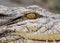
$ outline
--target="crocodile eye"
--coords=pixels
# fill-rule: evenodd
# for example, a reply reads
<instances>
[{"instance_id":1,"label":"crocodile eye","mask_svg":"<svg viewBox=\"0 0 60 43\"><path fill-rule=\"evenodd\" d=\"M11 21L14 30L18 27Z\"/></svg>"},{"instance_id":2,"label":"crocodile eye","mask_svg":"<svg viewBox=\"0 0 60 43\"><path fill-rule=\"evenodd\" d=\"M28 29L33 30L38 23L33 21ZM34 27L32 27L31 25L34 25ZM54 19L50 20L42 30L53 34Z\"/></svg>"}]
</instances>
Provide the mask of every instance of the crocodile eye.
<instances>
[{"instance_id":1,"label":"crocodile eye","mask_svg":"<svg viewBox=\"0 0 60 43\"><path fill-rule=\"evenodd\" d=\"M25 15L27 16L26 17L29 19L35 19L36 18L36 14L34 13L29 13Z\"/></svg>"},{"instance_id":2,"label":"crocodile eye","mask_svg":"<svg viewBox=\"0 0 60 43\"><path fill-rule=\"evenodd\" d=\"M39 13L30 12L32 13L27 13L26 16L26 18L31 19L35 19L39 17L42 17L42 15L37 14Z\"/></svg>"}]
</instances>

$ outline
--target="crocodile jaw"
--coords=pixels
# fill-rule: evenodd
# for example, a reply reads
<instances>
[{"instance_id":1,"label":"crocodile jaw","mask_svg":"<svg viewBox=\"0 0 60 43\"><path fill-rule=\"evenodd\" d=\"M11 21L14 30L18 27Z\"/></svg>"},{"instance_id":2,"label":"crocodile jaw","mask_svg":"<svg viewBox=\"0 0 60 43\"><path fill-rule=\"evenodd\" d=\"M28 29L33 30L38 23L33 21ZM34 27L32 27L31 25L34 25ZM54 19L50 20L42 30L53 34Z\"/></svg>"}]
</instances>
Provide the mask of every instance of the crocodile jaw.
<instances>
[{"instance_id":1,"label":"crocodile jaw","mask_svg":"<svg viewBox=\"0 0 60 43\"><path fill-rule=\"evenodd\" d=\"M59 14L50 13L50 12L48 12L48 11L39 7L34 5L33 6L30 6L25 8L23 7L23 9L20 8L18 9L18 8L16 8L17 10L14 9L13 7L12 9L14 9L14 11L16 11L16 12L19 16L23 16L25 13L28 13L28 12L37 12L40 15L44 16L42 18L38 18L33 20L24 20L23 22L19 22L14 24L6 26L6 25L2 26L0 28L2 28L1 32L2 32L2 30L4 31L6 31L6 30L11 30L11 31L14 31L15 33L18 33L18 35L22 36L23 38L25 38L25 39L30 39L30 40L59 40L60 39L60 35L59 32L60 32L60 15ZM7 38L9 41L10 39ZM20 13L21 15L19 15ZM16 36L17 34L15 34ZM4 12L1 12L4 13ZM18 16L15 16L18 17ZM36 8L34 9L34 8ZM20 11L22 11L20 12ZM56 35L56 34L58 34ZM24 9L24 10L23 9ZM9 13L8 14L9 14ZM12 18L11 18L12 19ZM10 19L9 20L10 20ZM19 38L19 37L18 37Z\"/></svg>"}]
</instances>

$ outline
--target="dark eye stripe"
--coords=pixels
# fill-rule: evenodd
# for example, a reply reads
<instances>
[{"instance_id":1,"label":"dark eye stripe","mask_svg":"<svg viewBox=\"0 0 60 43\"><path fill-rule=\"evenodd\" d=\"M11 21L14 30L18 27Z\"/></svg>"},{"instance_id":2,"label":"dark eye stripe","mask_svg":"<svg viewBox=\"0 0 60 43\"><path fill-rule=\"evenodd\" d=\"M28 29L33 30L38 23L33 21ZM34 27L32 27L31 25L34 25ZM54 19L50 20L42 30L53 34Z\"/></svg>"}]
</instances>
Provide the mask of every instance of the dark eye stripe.
<instances>
[{"instance_id":1,"label":"dark eye stripe","mask_svg":"<svg viewBox=\"0 0 60 43\"><path fill-rule=\"evenodd\" d=\"M22 19L22 16L14 19L10 22L5 25L10 25L21 21L23 21L19 19Z\"/></svg>"},{"instance_id":2,"label":"dark eye stripe","mask_svg":"<svg viewBox=\"0 0 60 43\"><path fill-rule=\"evenodd\" d=\"M17 20L18 19L22 18L22 16L18 17L12 20L13 21Z\"/></svg>"},{"instance_id":3,"label":"dark eye stripe","mask_svg":"<svg viewBox=\"0 0 60 43\"><path fill-rule=\"evenodd\" d=\"M33 12L29 12L31 13L28 13L22 16L16 18L11 21L12 22L7 23L7 25L10 25L16 23L29 19L30 20L31 19L35 19L43 17L43 15L38 15L40 14Z\"/></svg>"},{"instance_id":4,"label":"dark eye stripe","mask_svg":"<svg viewBox=\"0 0 60 43\"><path fill-rule=\"evenodd\" d=\"M8 17L8 15L4 15L3 13L0 13L0 17Z\"/></svg>"}]
</instances>

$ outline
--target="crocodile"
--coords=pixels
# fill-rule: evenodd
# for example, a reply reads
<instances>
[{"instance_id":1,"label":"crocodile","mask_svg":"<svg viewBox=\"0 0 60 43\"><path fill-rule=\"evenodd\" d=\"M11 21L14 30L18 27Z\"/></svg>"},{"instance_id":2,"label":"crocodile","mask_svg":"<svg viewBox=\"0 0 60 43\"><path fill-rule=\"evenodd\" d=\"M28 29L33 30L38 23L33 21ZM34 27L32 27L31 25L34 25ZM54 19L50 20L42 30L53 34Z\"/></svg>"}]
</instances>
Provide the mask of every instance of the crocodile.
<instances>
[{"instance_id":1,"label":"crocodile","mask_svg":"<svg viewBox=\"0 0 60 43\"><path fill-rule=\"evenodd\" d=\"M21 40L26 40L39 41L39 43L40 43L41 40L41 43L52 42L57 42L55 41L59 42L60 40L60 14L56 14L49 11L40 7L41 6L33 5L25 7L9 7L1 5L0 6L0 43L7 43L15 41L20 39ZM28 43L27 41L26 43Z\"/></svg>"}]
</instances>

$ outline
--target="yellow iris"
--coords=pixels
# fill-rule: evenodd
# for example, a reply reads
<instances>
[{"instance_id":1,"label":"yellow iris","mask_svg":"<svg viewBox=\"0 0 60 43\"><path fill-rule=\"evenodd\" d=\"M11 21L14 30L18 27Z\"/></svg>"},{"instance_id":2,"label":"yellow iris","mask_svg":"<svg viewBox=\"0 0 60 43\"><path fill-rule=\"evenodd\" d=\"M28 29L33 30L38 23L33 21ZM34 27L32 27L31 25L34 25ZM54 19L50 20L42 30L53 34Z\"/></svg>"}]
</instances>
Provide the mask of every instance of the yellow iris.
<instances>
[{"instance_id":1,"label":"yellow iris","mask_svg":"<svg viewBox=\"0 0 60 43\"><path fill-rule=\"evenodd\" d=\"M36 18L36 14L34 13L29 13L25 16L29 19L35 19Z\"/></svg>"}]
</instances>

